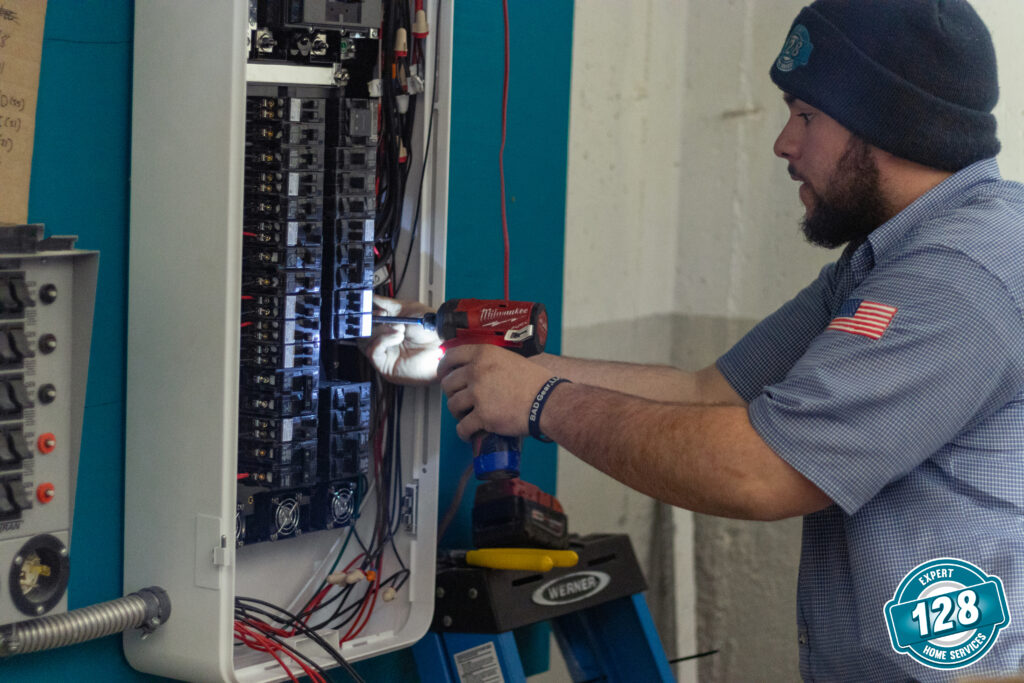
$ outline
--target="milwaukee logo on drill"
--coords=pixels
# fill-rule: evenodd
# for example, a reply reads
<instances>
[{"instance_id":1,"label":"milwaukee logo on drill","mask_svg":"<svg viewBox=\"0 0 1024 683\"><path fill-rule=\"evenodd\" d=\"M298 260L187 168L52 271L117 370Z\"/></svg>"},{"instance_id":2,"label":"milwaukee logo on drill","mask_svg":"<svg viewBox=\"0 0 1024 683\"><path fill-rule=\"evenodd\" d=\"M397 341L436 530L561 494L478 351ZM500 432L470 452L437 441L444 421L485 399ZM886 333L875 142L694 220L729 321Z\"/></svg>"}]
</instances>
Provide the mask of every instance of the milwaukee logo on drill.
<instances>
[{"instance_id":1,"label":"milwaukee logo on drill","mask_svg":"<svg viewBox=\"0 0 1024 683\"><path fill-rule=\"evenodd\" d=\"M527 307L519 307L511 309L494 309L488 308L482 310L480 319L483 326L496 326L505 323L515 322L519 318L524 315L528 316L530 309Z\"/></svg>"}]
</instances>

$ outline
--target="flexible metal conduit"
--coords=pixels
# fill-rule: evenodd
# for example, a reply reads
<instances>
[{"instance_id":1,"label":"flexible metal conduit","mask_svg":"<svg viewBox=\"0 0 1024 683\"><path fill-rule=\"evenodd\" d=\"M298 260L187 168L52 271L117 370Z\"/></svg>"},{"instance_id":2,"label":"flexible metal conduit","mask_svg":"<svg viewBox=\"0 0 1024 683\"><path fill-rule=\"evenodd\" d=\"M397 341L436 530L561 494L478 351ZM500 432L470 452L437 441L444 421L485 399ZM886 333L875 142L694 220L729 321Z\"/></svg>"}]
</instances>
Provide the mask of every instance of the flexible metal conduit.
<instances>
[{"instance_id":1,"label":"flexible metal conduit","mask_svg":"<svg viewBox=\"0 0 1024 683\"><path fill-rule=\"evenodd\" d=\"M167 621L171 609L170 602L166 592L160 587L150 587L117 599L75 610L62 614L25 621L0 627L0 657L52 649L79 643L136 628L140 628L149 633Z\"/></svg>"}]
</instances>

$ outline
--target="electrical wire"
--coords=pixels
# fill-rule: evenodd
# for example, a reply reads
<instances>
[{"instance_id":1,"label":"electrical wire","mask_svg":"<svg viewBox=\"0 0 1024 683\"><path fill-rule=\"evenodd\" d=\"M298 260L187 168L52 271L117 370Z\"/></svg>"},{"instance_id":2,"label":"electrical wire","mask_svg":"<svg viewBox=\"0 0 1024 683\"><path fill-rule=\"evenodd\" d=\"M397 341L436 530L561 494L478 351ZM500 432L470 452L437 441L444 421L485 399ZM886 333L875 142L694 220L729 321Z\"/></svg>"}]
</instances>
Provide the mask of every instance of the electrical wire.
<instances>
[{"instance_id":1,"label":"electrical wire","mask_svg":"<svg viewBox=\"0 0 1024 683\"><path fill-rule=\"evenodd\" d=\"M439 545L447 530L457 513L474 468L471 460L464 469L461 475L451 502L438 528L437 539Z\"/></svg>"},{"instance_id":2,"label":"electrical wire","mask_svg":"<svg viewBox=\"0 0 1024 683\"><path fill-rule=\"evenodd\" d=\"M503 0L504 34L504 70L502 104L501 121L501 140L499 152L499 167L502 228L504 243L504 298L507 302L510 298L509 291L510 247L507 212L505 172L504 174L504 153L506 140L507 122L508 92L510 65L510 40L509 31L508 0Z\"/></svg>"},{"instance_id":3,"label":"electrical wire","mask_svg":"<svg viewBox=\"0 0 1024 683\"><path fill-rule=\"evenodd\" d=\"M670 664L701 658L713 655L719 652L718 648L713 650L707 651L687 656L685 656L673 659L668 662Z\"/></svg>"},{"instance_id":4,"label":"electrical wire","mask_svg":"<svg viewBox=\"0 0 1024 683\"><path fill-rule=\"evenodd\" d=\"M347 660L318 633L304 624L298 616L272 603L255 598L237 596L235 600L236 612L248 619L253 613L267 617L279 623L289 623L294 630L308 637L326 652L358 683L365 683L364 679L359 675ZM268 608L274 612L263 609L259 606Z\"/></svg>"},{"instance_id":5,"label":"electrical wire","mask_svg":"<svg viewBox=\"0 0 1024 683\"><path fill-rule=\"evenodd\" d=\"M436 0L435 25L437 32L435 36L432 84L432 92L430 106L424 108L429 118L424 147L424 156L421 168L417 195L416 206L404 264L401 275L398 279L396 290L400 290L410 263L420 221L423 190L427 164L430 157L432 134L436 114L435 107L437 102L438 80L439 72L440 32L441 0Z\"/></svg>"},{"instance_id":6,"label":"electrical wire","mask_svg":"<svg viewBox=\"0 0 1024 683\"><path fill-rule=\"evenodd\" d=\"M235 626L236 638L240 640L243 644L253 649L267 652L275 659L291 681L295 683L299 683L290 669L276 653L280 649L267 642L268 640L264 636L254 633L236 620Z\"/></svg>"}]
</instances>

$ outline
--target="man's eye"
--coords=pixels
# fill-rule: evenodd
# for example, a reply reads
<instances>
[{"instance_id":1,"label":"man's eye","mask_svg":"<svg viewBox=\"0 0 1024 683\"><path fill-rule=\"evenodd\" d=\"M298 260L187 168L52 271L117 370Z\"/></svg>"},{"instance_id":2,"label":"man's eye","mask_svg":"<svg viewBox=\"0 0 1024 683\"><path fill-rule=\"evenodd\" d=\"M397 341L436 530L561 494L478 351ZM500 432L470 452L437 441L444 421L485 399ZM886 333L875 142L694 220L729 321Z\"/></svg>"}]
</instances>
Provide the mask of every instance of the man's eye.
<instances>
[{"instance_id":1,"label":"man's eye","mask_svg":"<svg viewBox=\"0 0 1024 683\"><path fill-rule=\"evenodd\" d=\"M813 113L802 113L798 114L798 116L804 119L805 123L809 124L812 119L813 119L814 115Z\"/></svg>"}]
</instances>

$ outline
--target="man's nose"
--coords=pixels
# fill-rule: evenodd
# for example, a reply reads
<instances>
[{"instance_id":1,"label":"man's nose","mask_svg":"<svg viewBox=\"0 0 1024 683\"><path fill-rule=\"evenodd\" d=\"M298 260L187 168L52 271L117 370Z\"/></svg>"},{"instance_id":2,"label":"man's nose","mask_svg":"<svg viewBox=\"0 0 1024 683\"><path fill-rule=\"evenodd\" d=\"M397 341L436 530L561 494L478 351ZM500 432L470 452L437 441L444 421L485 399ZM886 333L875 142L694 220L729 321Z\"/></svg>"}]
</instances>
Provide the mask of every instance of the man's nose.
<instances>
[{"instance_id":1,"label":"man's nose","mask_svg":"<svg viewBox=\"0 0 1024 683\"><path fill-rule=\"evenodd\" d=\"M799 141L797 133L794 129L794 119L790 118L778 136L774 144L773 149L775 155L788 160L798 157L799 151Z\"/></svg>"}]
</instances>

